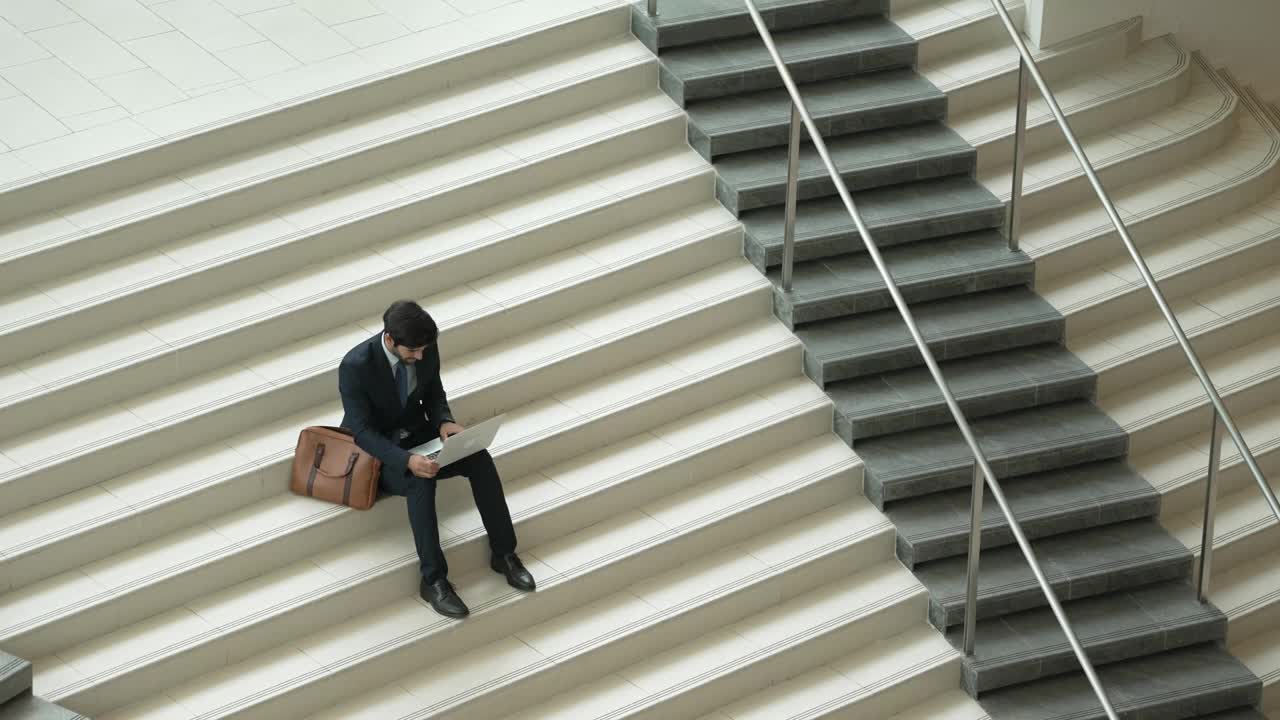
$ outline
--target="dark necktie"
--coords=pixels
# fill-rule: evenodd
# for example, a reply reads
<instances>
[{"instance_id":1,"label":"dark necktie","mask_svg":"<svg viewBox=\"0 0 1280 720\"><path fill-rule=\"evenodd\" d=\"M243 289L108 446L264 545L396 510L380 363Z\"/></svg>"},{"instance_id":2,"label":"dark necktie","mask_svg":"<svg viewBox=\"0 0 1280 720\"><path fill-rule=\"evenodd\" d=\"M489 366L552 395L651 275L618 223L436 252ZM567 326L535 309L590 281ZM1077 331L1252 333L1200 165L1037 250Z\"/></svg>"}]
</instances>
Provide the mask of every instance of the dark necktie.
<instances>
[{"instance_id":1,"label":"dark necktie","mask_svg":"<svg viewBox=\"0 0 1280 720\"><path fill-rule=\"evenodd\" d=\"M408 394L408 378L407 369L404 362L397 362L395 370L395 380L397 385L399 398L402 408L407 404Z\"/></svg>"}]
</instances>

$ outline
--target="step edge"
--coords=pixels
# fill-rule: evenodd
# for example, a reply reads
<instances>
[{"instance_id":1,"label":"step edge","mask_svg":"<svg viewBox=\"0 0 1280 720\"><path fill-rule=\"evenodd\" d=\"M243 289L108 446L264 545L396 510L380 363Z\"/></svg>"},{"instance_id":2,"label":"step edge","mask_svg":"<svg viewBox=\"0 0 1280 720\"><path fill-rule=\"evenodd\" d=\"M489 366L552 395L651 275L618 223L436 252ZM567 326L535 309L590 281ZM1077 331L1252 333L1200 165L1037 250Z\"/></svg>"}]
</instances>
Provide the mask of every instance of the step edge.
<instances>
[{"instance_id":1,"label":"step edge","mask_svg":"<svg viewBox=\"0 0 1280 720\"><path fill-rule=\"evenodd\" d=\"M937 280L971 277L981 274L1001 271L1034 268L1034 262L1011 254L1008 259L993 259L961 267L915 273L910 275L894 274L895 285L900 287L921 284L928 285ZM860 295L886 292L886 285L881 280L852 283L843 288L805 293L794 288L790 294L786 294L775 284L774 289L780 296L791 300L795 308Z\"/></svg>"},{"instance_id":2,"label":"step edge","mask_svg":"<svg viewBox=\"0 0 1280 720\"><path fill-rule=\"evenodd\" d=\"M1034 454L1076 449L1080 444L1114 442L1118 440L1127 441L1128 437L1122 428L1107 431L1096 431L1071 437L1067 442L1044 442L1025 445L1016 449L1016 453L1000 454L988 453L988 462L1000 463ZM931 475L971 467L973 463L971 456L963 456L949 461L944 460L912 468L915 474L907 475L903 472L885 473L874 473L875 482L882 486L916 482ZM869 477L871 472L868 467Z\"/></svg>"},{"instance_id":3,"label":"step edge","mask_svg":"<svg viewBox=\"0 0 1280 720\"><path fill-rule=\"evenodd\" d=\"M1034 522L1050 518L1059 513L1084 509L1095 503L1085 500L1060 504L1024 513L1014 512L1020 523ZM964 523L921 533L899 536L903 541L915 544L938 541L942 539L969 535L969 525ZM1116 505L1139 501L1148 501L1158 498L1158 494L1154 490L1146 491L1135 489L1123 492L1114 492L1100 497L1100 500ZM989 531L1006 530L1010 527L1008 519L1002 512L992 518L984 518L982 522L983 532Z\"/></svg>"},{"instance_id":4,"label":"step edge","mask_svg":"<svg viewBox=\"0 0 1280 720\"><path fill-rule=\"evenodd\" d=\"M1073 581L1080 578L1109 574L1126 570L1151 566L1158 562L1163 565L1174 564L1191 564L1192 560L1189 553L1181 552L1177 549L1170 549L1091 566L1084 572L1074 572L1068 576L1059 571L1053 571L1045 576L1050 584ZM1031 588L1040 589L1039 583L1032 577L998 586L979 589L979 601L985 598L999 598ZM966 599L962 593L932 598L936 603L950 612L956 609L962 609ZM1006 546L994 550L1018 549L1013 546Z\"/></svg>"},{"instance_id":5,"label":"step edge","mask_svg":"<svg viewBox=\"0 0 1280 720\"><path fill-rule=\"evenodd\" d=\"M1182 616L1173 621L1155 621L1114 631L1100 635L1086 635L1078 633L1080 643L1086 650L1111 644L1129 642L1202 625L1221 623L1225 624L1226 616L1215 610L1204 610L1195 615ZM1070 643L1064 640L1047 645L983 660L966 661L967 665L979 672L1002 668L1036 657L1044 658L1073 656L1074 652Z\"/></svg>"},{"instance_id":6,"label":"step edge","mask_svg":"<svg viewBox=\"0 0 1280 720\"><path fill-rule=\"evenodd\" d=\"M952 206L938 210L896 215L890 218L877 218L867 222L868 228L873 233L887 229L896 224L904 224L909 222L930 221L961 217L972 213L1005 211L1005 204L998 201L994 202L969 203L961 206ZM797 243L827 239L833 236L845 235L858 232L851 218L847 225L826 229L821 234L797 229L795 239ZM782 247L783 239L781 235L770 235L762 238L751 230L750 224L744 220L748 237L755 243L767 251L774 251ZM804 203L809 202L828 200L831 196L821 198L807 199L798 201L798 211L804 209ZM745 212L761 209L771 209L771 205L763 208L754 208Z\"/></svg>"},{"instance_id":7,"label":"step edge","mask_svg":"<svg viewBox=\"0 0 1280 720\"><path fill-rule=\"evenodd\" d=\"M827 49L791 54L786 58L789 68L801 67L806 63L829 60L839 57L849 57L892 48L915 47L916 41L904 32L902 38L875 40L851 47L847 43L838 50ZM754 71L767 71L776 68L771 57L763 57L752 61L718 67L714 69L684 74L677 74L670 70L660 54L659 60L666 75L682 85L714 78L727 74L737 74ZM811 28L795 28L786 32L811 30ZM843 22L859 22L867 20L863 19ZM695 46L681 46L682 50ZM727 40L749 38L749 35L742 38L732 38ZM889 21L885 20L883 24L892 25ZM785 51L785 47L780 47L779 52Z\"/></svg>"},{"instance_id":8,"label":"step edge","mask_svg":"<svg viewBox=\"0 0 1280 720\"><path fill-rule=\"evenodd\" d=\"M964 329L950 330L945 334L924 337L926 344L940 344L960 339L970 339L984 335L991 335L1062 322L1062 317L1055 310L1051 312L1044 312L1037 315L1014 319L992 321ZM857 355L849 355L845 348L821 353L812 353L814 358L824 361L860 357L872 357L886 353L897 352L904 348L916 348L915 343L909 338L896 342L885 342L874 345L863 344L851 350L860 349L866 351ZM895 308L880 312L897 312Z\"/></svg>"},{"instance_id":9,"label":"step edge","mask_svg":"<svg viewBox=\"0 0 1280 720\"><path fill-rule=\"evenodd\" d=\"M1091 381L1095 375L1087 368L1076 370L1067 370L1030 379L1022 379L1012 380L1006 383L962 390L954 393L957 401L977 400L988 396L1022 391L1050 383L1057 384L1067 384L1084 381ZM853 413L842 411L839 406L839 401L835 399L837 412L852 421L868 420L887 414L915 413L921 410L937 408L945 406L945 402L940 394L932 397L916 399L878 407L866 413ZM847 381L835 381L827 386L836 385Z\"/></svg>"},{"instance_id":10,"label":"step edge","mask_svg":"<svg viewBox=\"0 0 1280 720\"><path fill-rule=\"evenodd\" d=\"M909 165L928 161L963 158L973 155L974 151L971 146L957 144L946 148L915 151L888 159L851 165L838 166L843 180L852 174ZM735 186L738 192L751 192L785 187L788 178L784 175ZM830 176L825 166L810 169L801 169L797 178L798 185L830 182ZM729 182L717 167L718 175L725 183ZM805 156L813 154L802 152L801 159L806 160ZM871 190L886 186L875 186L864 189ZM839 157L833 157L834 161L839 162ZM744 152L753 153L758 151L750 150ZM823 195L824 199L832 195Z\"/></svg>"},{"instance_id":11,"label":"step edge","mask_svg":"<svg viewBox=\"0 0 1280 720\"><path fill-rule=\"evenodd\" d=\"M810 115L817 122L873 111L886 110L898 110L945 100L940 94L924 91L918 91L910 94L897 95L887 100L882 98L872 101L843 105L837 108L825 108ZM789 126L789 119L766 120L744 120L734 125L723 125L709 130L697 124L698 117L689 111L690 126L713 142L718 138L749 131L772 129ZM719 156L721 158L741 152L752 152L756 150L768 150L773 148L766 147L738 151ZM705 102L696 100L690 102Z\"/></svg>"}]
</instances>

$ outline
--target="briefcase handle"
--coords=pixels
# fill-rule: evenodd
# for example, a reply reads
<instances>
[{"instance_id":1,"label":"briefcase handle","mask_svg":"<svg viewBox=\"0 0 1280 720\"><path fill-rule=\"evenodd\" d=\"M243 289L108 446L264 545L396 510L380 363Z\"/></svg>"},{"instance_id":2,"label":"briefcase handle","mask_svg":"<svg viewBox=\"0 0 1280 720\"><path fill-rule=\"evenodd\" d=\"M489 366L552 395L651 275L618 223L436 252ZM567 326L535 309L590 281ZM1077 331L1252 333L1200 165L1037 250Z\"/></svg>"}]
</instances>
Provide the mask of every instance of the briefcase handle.
<instances>
[{"instance_id":1,"label":"briefcase handle","mask_svg":"<svg viewBox=\"0 0 1280 720\"><path fill-rule=\"evenodd\" d=\"M345 470L341 473L337 474L328 473L323 470L321 465L323 457L325 453L325 443L319 442L316 447L313 464L315 472L326 477L333 478L349 478L353 472L356 463L359 457L359 452L352 452L349 456Z\"/></svg>"}]
</instances>

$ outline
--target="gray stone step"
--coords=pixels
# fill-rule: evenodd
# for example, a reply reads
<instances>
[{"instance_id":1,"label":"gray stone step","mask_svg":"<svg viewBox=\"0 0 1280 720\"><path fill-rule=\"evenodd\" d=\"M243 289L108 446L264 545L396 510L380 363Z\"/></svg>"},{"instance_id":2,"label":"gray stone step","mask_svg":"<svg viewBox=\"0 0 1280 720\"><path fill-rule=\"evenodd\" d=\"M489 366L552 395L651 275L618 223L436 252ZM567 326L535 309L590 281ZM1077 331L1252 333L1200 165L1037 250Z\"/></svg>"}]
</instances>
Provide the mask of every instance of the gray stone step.
<instances>
[{"instance_id":1,"label":"gray stone step","mask_svg":"<svg viewBox=\"0 0 1280 720\"><path fill-rule=\"evenodd\" d=\"M1226 636L1227 616L1210 604L1201 604L1190 584L1169 581L1127 591L1104 594L1066 603L1063 607L1086 653L1095 667L1182 647L1221 640ZM978 622L974 657L963 658L962 680L965 690L973 696L1003 687L1079 671L1079 665L1056 618L1047 607ZM963 647L963 630L956 626L946 636L958 649Z\"/></svg>"},{"instance_id":2,"label":"gray stone step","mask_svg":"<svg viewBox=\"0 0 1280 720\"><path fill-rule=\"evenodd\" d=\"M33 696L26 694L0 705L0 720L82 720L88 717Z\"/></svg>"},{"instance_id":3,"label":"gray stone step","mask_svg":"<svg viewBox=\"0 0 1280 720\"><path fill-rule=\"evenodd\" d=\"M967 418L975 418L1074 399L1085 399L1092 396L1096 383L1096 374L1089 367L1059 344L1044 344L941 362L942 371ZM849 444L876 436L954 422L938 387L926 367L920 367L828 383L825 390L835 402L835 431Z\"/></svg>"},{"instance_id":4,"label":"gray stone step","mask_svg":"<svg viewBox=\"0 0 1280 720\"><path fill-rule=\"evenodd\" d=\"M0 651L0 704L29 690L32 684L32 667L29 661Z\"/></svg>"},{"instance_id":5,"label":"gray stone step","mask_svg":"<svg viewBox=\"0 0 1280 720\"><path fill-rule=\"evenodd\" d=\"M908 303L917 303L992 289L1030 284L1034 278L1034 262L1022 252L1011 252L1003 235L996 231L986 230L919 243L889 247L882 253L891 274ZM789 327L825 319L891 308L892 300L882 278L866 252L797 263L794 268L791 292L783 292L780 266L771 268L765 273L773 283L775 313Z\"/></svg>"},{"instance_id":6,"label":"gray stone step","mask_svg":"<svg viewBox=\"0 0 1280 720\"><path fill-rule=\"evenodd\" d=\"M913 38L887 19L877 16L819 25L775 33L774 38L779 52L796 82L802 84L880 70L915 65L918 47ZM690 101L782 87L781 77L758 34L668 49L660 54L659 82L662 89L681 106Z\"/></svg>"},{"instance_id":7,"label":"gray stone step","mask_svg":"<svg viewBox=\"0 0 1280 720\"><path fill-rule=\"evenodd\" d=\"M1033 548L1051 586L1062 602L1163 582L1185 580L1190 574L1192 557L1190 551L1151 518L1101 526L1033 541ZM1045 597L1018 546L983 549L980 558L977 614L979 619L993 618L1046 606ZM913 571L930 593L929 621L936 627L947 628L963 623L966 600L967 558L962 555L917 565Z\"/></svg>"},{"instance_id":8,"label":"gray stone step","mask_svg":"<svg viewBox=\"0 0 1280 720\"><path fill-rule=\"evenodd\" d=\"M807 106L824 139L829 140L842 135L888 127L940 120L946 116L947 95L908 67L802 85L800 89ZM789 140L791 98L784 88L691 102L687 105L690 144L707 159L755 149L786 146ZM802 130L802 137L808 137L807 131Z\"/></svg>"},{"instance_id":9,"label":"gray stone step","mask_svg":"<svg viewBox=\"0 0 1280 720\"><path fill-rule=\"evenodd\" d=\"M976 159L976 150L952 130L939 122L927 122L913 125L885 128L827 139L827 147L848 189L852 192L940 177L970 174ZM732 212L785 204L788 148L784 145L723 156L716 161L718 199ZM805 143L801 148L797 186L798 200L836 196L835 185L812 144Z\"/></svg>"},{"instance_id":10,"label":"gray stone step","mask_svg":"<svg viewBox=\"0 0 1280 720\"><path fill-rule=\"evenodd\" d=\"M755 36L758 32L741 0L659 0L657 17L649 17L644 0L633 0L631 30L654 53L667 48L741 36ZM778 31L888 12L888 0L757 0L757 7L770 30Z\"/></svg>"},{"instance_id":11,"label":"gray stone step","mask_svg":"<svg viewBox=\"0 0 1280 720\"><path fill-rule=\"evenodd\" d=\"M1025 534L1032 539L1158 515L1161 495L1121 460L1105 460L1007 479L1001 485ZM963 488L890 503L887 513L897 529L897 554L909 569L919 563L966 554L969 535L970 488ZM1000 547L1014 543L1007 519L988 495L983 504L982 543L984 548Z\"/></svg>"},{"instance_id":12,"label":"gray stone step","mask_svg":"<svg viewBox=\"0 0 1280 720\"><path fill-rule=\"evenodd\" d=\"M1054 308L1025 286L993 290L914 305L911 309L925 341L939 361L1061 340L1064 319ZM848 378L880 373L922 365L922 360L896 308L813 322L801 326L794 331L805 345L804 371L820 385Z\"/></svg>"},{"instance_id":13,"label":"gray stone step","mask_svg":"<svg viewBox=\"0 0 1280 720\"><path fill-rule=\"evenodd\" d=\"M1087 401L1072 400L968 420L978 442L997 478L1004 479L1120 457L1127 451L1127 433L1107 415ZM854 449L864 462L864 494L883 510L888 503L958 488L970 488L972 480L973 455L954 423L870 438L854 443Z\"/></svg>"},{"instance_id":14,"label":"gray stone step","mask_svg":"<svg viewBox=\"0 0 1280 720\"><path fill-rule=\"evenodd\" d=\"M1243 664L1215 644L1202 644L1108 665L1098 670L1101 681L1121 717L1126 719L1179 720L1256 703L1261 695L1261 683ZM1100 720L1106 717L1082 672L993 691L981 697L981 705L992 720Z\"/></svg>"},{"instance_id":15,"label":"gray stone step","mask_svg":"<svg viewBox=\"0 0 1280 720\"><path fill-rule=\"evenodd\" d=\"M998 227L1005 221L1005 205L969 176L951 176L852 193L853 199L880 249L927 239ZM865 251L861 236L842 201L836 195L798 202L795 236L795 255L797 262ZM745 228L744 254L760 270L781 264L784 232L784 209L781 204L744 212L740 216Z\"/></svg>"},{"instance_id":16,"label":"gray stone step","mask_svg":"<svg viewBox=\"0 0 1280 720\"><path fill-rule=\"evenodd\" d=\"M1269 720L1262 712L1248 706L1205 715L1196 716L1196 720Z\"/></svg>"}]
</instances>

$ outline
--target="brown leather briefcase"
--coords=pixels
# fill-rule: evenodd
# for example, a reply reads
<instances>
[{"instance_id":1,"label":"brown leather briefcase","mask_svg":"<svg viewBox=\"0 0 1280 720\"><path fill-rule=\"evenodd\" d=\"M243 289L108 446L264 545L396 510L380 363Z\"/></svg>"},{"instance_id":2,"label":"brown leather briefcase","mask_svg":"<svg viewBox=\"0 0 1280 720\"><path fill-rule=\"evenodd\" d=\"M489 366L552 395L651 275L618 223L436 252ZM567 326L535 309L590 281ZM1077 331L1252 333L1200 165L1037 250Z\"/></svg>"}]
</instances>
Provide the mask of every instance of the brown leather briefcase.
<instances>
[{"instance_id":1,"label":"brown leather briefcase","mask_svg":"<svg viewBox=\"0 0 1280 720\"><path fill-rule=\"evenodd\" d=\"M300 432L293 463L290 489L294 493L348 506L361 511L372 507L377 498L381 461L362 450L355 443L352 434L346 428L323 426L310 426Z\"/></svg>"}]
</instances>

